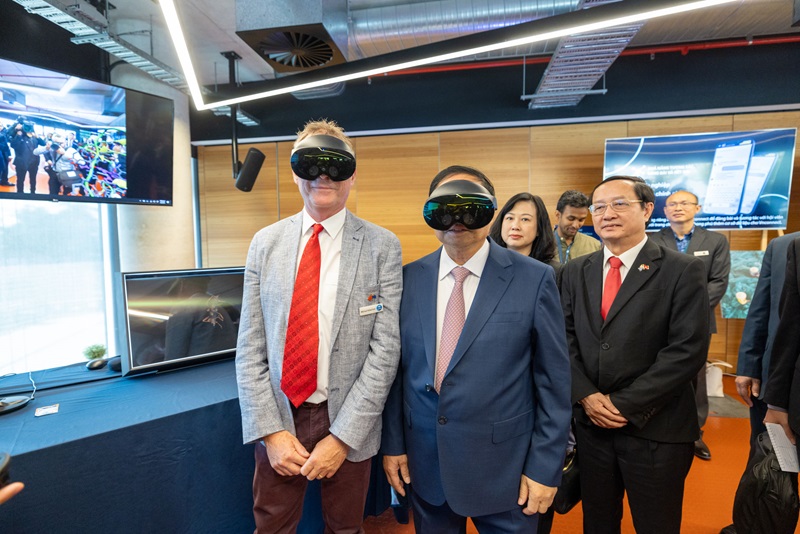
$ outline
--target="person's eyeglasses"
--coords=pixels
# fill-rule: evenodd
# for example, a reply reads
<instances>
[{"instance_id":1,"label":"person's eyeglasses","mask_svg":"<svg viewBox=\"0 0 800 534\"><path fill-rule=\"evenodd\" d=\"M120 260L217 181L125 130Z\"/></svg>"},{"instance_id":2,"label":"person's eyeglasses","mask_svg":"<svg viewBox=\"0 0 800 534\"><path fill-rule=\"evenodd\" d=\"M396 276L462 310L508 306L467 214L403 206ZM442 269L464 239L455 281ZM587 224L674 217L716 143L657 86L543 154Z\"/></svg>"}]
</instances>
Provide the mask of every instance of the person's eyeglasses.
<instances>
[{"instance_id":1,"label":"person's eyeglasses","mask_svg":"<svg viewBox=\"0 0 800 534\"><path fill-rule=\"evenodd\" d=\"M681 201L683 202L672 202L666 203L666 207L669 209L674 209L678 207L685 209L689 208L690 206L694 206L699 204L695 202Z\"/></svg>"},{"instance_id":2,"label":"person's eyeglasses","mask_svg":"<svg viewBox=\"0 0 800 534\"><path fill-rule=\"evenodd\" d=\"M589 211L594 215L602 215L608 207L611 207L614 212L623 212L629 210L633 203L642 203L645 201L637 200L617 199L607 204L603 203L593 204L589 206Z\"/></svg>"}]
</instances>

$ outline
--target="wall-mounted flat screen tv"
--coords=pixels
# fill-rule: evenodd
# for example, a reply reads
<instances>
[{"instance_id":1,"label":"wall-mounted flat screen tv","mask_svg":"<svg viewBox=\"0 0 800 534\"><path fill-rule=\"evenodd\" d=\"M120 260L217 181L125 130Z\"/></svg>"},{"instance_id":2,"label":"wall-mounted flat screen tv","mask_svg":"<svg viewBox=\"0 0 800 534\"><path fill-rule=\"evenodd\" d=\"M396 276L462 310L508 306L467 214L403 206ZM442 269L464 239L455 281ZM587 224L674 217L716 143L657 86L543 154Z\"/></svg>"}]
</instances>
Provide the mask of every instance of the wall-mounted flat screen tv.
<instances>
[{"instance_id":1,"label":"wall-mounted flat screen tv","mask_svg":"<svg viewBox=\"0 0 800 534\"><path fill-rule=\"evenodd\" d=\"M127 336L127 354L122 356L122 370L125 375L173 369L233 356L235 352L242 301L244 268L220 268L173 271L122 273L123 304Z\"/></svg>"},{"instance_id":2,"label":"wall-mounted flat screen tv","mask_svg":"<svg viewBox=\"0 0 800 534\"><path fill-rule=\"evenodd\" d=\"M695 218L696 224L706 228L722 230L746 229L751 230L786 229L795 149L796 128L779 129L666 136L607 139L605 147L604 178L614 175L633 175L642 177L656 192L656 205L648 230L656 230L669 226L664 211L666 198L677 190L686 190L696 195L702 208Z\"/></svg>"},{"instance_id":3,"label":"wall-mounted flat screen tv","mask_svg":"<svg viewBox=\"0 0 800 534\"><path fill-rule=\"evenodd\" d=\"M59 201L124 203L150 205L171 205L173 200L173 132L174 104L171 100L0 58L0 147L5 165L0 171L0 198Z\"/></svg>"}]
</instances>

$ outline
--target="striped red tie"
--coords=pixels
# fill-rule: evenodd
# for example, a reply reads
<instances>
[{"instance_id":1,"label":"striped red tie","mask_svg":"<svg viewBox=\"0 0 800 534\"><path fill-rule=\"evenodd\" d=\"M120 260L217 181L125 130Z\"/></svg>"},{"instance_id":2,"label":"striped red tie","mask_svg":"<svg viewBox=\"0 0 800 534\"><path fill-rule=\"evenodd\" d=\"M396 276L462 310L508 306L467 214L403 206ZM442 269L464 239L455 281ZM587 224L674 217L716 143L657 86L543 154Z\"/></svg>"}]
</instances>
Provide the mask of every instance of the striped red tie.
<instances>
[{"instance_id":1,"label":"striped red tie","mask_svg":"<svg viewBox=\"0 0 800 534\"><path fill-rule=\"evenodd\" d=\"M281 383L281 388L295 407L301 406L317 389L317 366L319 341L318 304L321 255L318 235L323 229L322 225L315 223L312 227L313 232L304 249L299 266L295 282L287 328Z\"/></svg>"}]
</instances>

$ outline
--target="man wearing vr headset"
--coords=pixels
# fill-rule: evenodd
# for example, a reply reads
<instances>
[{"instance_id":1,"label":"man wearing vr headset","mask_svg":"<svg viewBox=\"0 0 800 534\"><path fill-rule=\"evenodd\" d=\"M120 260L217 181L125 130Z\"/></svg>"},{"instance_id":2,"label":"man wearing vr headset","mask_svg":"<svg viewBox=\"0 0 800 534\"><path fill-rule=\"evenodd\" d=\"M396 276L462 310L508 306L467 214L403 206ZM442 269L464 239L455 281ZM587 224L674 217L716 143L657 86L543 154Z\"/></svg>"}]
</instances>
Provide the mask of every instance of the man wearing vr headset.
<instances>
[{"instance_id":1,"label":"man wearing vr headset","mask_svg":"<svg viewBox=\"0 0 800 534\"><path fill-rule=\"evenodd\" d=\"M552 268L519 253L503 248L486 238L497 205L491 182L479 170L455 165L440 172L434 179L422 214L444 247L404 268L404 290L401 306L402 363L385 408L382 449L386 474L393 488L403 496L409 484L416 532L463 533L469 516L480 532L536 532L538 515L550 506L561 478L570 417L570 373L563 318Z\"/></svg>"},{"instance_id":2,"label":"man wearing vr headset","mask_svg":"<svg viewBox=\"0 0 800 534\"><path fill-rule=\"evenodd\" d=\"M255 443L254 512L257 533L295 532L300 519L305 491L309 480L321 479L323 517L329 532L361 532L371 461L380 446L382 408L397 369L400 348L398 316L402 281L400 242L393 233L353 216L344 206L355 179L355 159L351 142L339 126L329 121L309 122L297 137L290 164L304 204L302 212L262 229L254 238L248 254L236 362L245 443Z\"/></svg>"}]
</instances>

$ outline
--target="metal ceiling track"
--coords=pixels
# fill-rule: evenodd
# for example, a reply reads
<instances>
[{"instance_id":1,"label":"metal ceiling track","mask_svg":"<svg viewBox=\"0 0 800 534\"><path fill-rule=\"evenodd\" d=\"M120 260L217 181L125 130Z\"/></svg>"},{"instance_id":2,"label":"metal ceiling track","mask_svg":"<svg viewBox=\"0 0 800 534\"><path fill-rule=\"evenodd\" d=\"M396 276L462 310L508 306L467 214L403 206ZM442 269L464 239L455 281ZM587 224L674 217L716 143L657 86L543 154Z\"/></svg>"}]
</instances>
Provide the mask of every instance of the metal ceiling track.
<instances>
[{"instance_id":1,"label":"metal ceiling track","mask_svg":"<svg viewBox=\"0 0 800 534\"><path fill-rule=\"evenodd\" d=\"M29 13L38 15L57 25L73 34L71 41L76 44L91 44L136 67L153 77L188 94L188 86L183 75L140 49L132 45L108 30L108 20L86 4L72 2L68 4L58 0L13 0Z\"/></svg>"},{"instance_id":2,"label":"metal ceiling track","mask_svg":"<svg viewBox=\"0 0 800 534\"><path fill-rule=\"evenodd\" d=\"M521 100L529 100L528 109L543 109L559 107L576 106L586 95L605 94L607 89L593 89L598 82L643 26L644 22L573 35L561 39L534 94L521 96ZM585 9L618 1L619 0L585 0L580 8Z\"/></svg>"}]
</instances>

